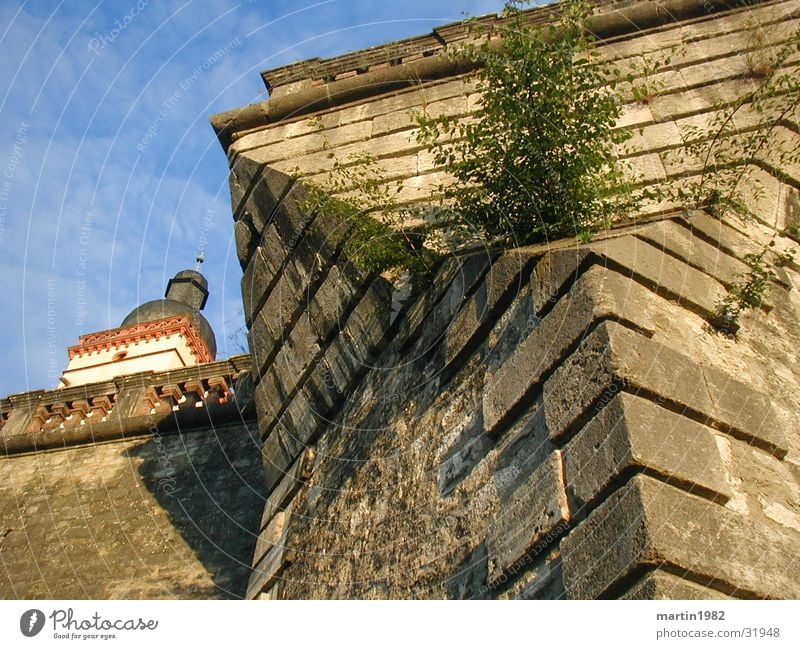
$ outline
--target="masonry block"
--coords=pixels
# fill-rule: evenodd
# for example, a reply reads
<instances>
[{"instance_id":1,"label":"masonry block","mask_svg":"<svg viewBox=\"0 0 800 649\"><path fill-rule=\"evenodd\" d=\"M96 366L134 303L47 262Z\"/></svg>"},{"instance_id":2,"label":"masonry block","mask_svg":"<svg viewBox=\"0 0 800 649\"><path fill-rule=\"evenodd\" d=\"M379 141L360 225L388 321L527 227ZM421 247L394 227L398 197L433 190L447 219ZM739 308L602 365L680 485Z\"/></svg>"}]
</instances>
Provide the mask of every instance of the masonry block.
<instances>
[{"instance_id":1,"label":"masonry block","mask_svg":"<svg viewBox=\"0 0 800 649\"><path fill-rule=\"evenodd\" d=\"M664 220L647 226L636 232L636 236L658 248L662 249L681 259L727 286L731 285L740 280L742 276L747 274L749 268L742 262L727 254L718 247L708 243L693 234L691 230L672 220Z\"/></svg>"},{"instance_id":2,"label":"masonry block","mask_svg":"<svg viewBox=\"0 0 800 649\"><path fill-rule=\"evenodd\" d=\"M655 329L652 304L655 299L645 288L616 273L594 265L578 279L570 291L560 299L554 308L532 329L507 361L489 378L484 392L483 407L487 431L495 431L526 395L533 391L582 337L594 321L612 317L637 323L640 328L651 331Z\"/></svg>"},{"instance_id":3,"label":"masonry block","mask_svg":"<svg viewBox=\"0 0 800 649\"><path fill-rule=\"evenodd\" d=\"M548 252L536 263L531 276L531 286L534 303L534 314L538 315L548 308L556 304L566 287L571 286L582 273L590 253L586 248L578 247L571 247Z\"/></svg>"},{"instance_id":4,"label":"masonry block","mask_svg":"<svg viewBox=\"0 0 800 649\"><path fill-rule=\"evenodd\" d=\"M622 476L635 470L645 470L695 493L724 503L731 497L725 470L712 430L692 420L669 411L648 400L624 392L615 395L570 442L564 449L565 478L573 516L579 513Z\"/></svg>"},{"instance_id":5,"label":"masonry block","mask_svg":"<svg viewBox=\"0 0 800 649\"><path fill-rule=\"evenodd\" d=\"M275 582L281 573L296 557L296 552L291 545L291 509L284 514L281 529L277 540L258 563L253 567L247 589L246 599L254 599L262 592L269 589Z\"/></svg>"},{"instance_id":6,"label":"masonry block","mask_svg":"<svg viewBox=\"0 0 800 649\"><path fill-rule=\"evenodd\" d=\"M671 298L707 319L714 318L718 299L726 294L726 290L718 281L646 242L632 237L605 239L589 245L592 250L603 257L606 264L614 264L619 272L631 275L661 295Z\"/></svg>"},{"instance_id":7,"label":"masonry block","mask_svg":"<svg viewBox=\"0 0 800 649\"><path fill-rule=\"evenodd\" d=\"M503 255L492 264L482 284L455 317L446 332L444 337L445 363L449 364L457 358L481 327L490 321L504 297L510 294L519 293L527 279L523 277L523 273L533 256L510 252Z\"/></svg>"},{"instance_id":8,"label":"masonry block","mask_svg":"<svg viewBox=\"0 0 800 649\"><path fill-rule=\"evenodd\" d=\"M711 502L644 475L637 475L572 531L561 543L567 595L574 600L613 596L616 588L624 585L627 578L648 567L670 566L670 572L682 571L716 589L740 598L800 598L800 579L794 565L799 534L755 521Z\"/></svg>"},{"instance_id":9,"label":"masonry block","mask_svg":"<svg viewBox=\"0 0 800 649\"><path fill-rule=\"evenodd\" d=\"M769 398L717 368L702 366L671 348L652 340L615 322L606 321L597 326L572 355L551 376L543 386L548 427L552 439L558 440L583 424L591 411L602 399L609 400L622 387L629 393L661 396L671 409L783 457L788 449L785 433L780 427Z\"/></svg>"},{"instance_id":10,"label":"masonry block","mask_svg":"<svg viewBox=\"0 0 800 649\"><path fill-rule=\"evenodd\" d=\"M489 583L499 583L505 576L519 572L565 531L569 520L569 511L563 479L562 460L560 452L556 451L518 487L490 524L487 533L487 549L489 561Z\"/></svg>"},{"instance_id":11,"label":"masonry block","mask_svg":"<svg viewBox=\"0 0 800 649\"><path fill-rule=\"evenodd\" d=\"M307 449L295 462L276 486L268 495L263 510L259 529L263 530L279 511L286 509L300 488L311 475L314 453L312 449Z\"/></svg>"}]
</instances>

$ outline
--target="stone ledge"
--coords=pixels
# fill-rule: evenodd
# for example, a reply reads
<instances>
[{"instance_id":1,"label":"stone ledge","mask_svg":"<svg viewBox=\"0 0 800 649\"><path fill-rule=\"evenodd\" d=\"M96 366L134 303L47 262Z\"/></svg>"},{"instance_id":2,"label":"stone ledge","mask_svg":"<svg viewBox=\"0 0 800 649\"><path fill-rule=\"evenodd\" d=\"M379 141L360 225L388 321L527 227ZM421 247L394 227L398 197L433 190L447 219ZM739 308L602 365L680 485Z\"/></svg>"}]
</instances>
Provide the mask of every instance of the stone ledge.
<instances>
[{"instance_id":1,"label":"stone ledge","mask_svg":"<svg viewBox=\"0 0 800 649\"><path fill-rule=\"evenodd\" d=\"M476 68L474 63L441 54L429 40L430 35L417 38L420 57L400 57L399 62L391 50L391 45L385 47L387 61L397 63L384 68L375 49L352 53L325 62L312 60L312 66L325 71L321 83L316 85L308 76L311 72L308 65L298 64L262 74L265 80L272 76L275 83L284 83L295 92L278 93L270 100L217 114L209 118L223 149L227 152L231 142L243 133L254 131L287 118L296 117L354 102L363 101L417 84L472 72ZM690 0L662 0L658 2L646 1L589 18L588 29L600 40L624 37L644 30L708 15L712 11L720 12L747 5L746 1ZM353 71L353 62L361 54L370 56L363 72L350 77L346 73ZM549 18L553 10L552 6L530 9L528 15L544 14ZM464 27L459 26L455 30L442 28L438 36L460 31L459 39L463 37ZM413 43L415 39L408 39L405 43Z\"/></svg>"},{"instance_id":2,"label":"stone ledge","mask_svg":"<svg viewBox=\"0 0 800 649\"><path fill-rule=\"evenodd\" d=\"M565 478L573 517L586 514L585 508L616 481L633 470L647 470L692 492L722 503L727 502L731 495L722 458L717 447L712 430L696 422L664 409L652 402L626 393L619 393L570 441L564 450Z\"/></svg>"},{"instance_id":3,"label":"stone ledge","mask_svg":"<svg viewBox=\"0 0 800 649\"><path fill-rule=\"evenodd\" d=\"M615 322L604 321L586 337L575 352L555 370L544 386L545 412L551 439L562 442L577 427L582 426L591 410L604 401L609 401L622 388L627 392L647 396L668 408L770 452L780 458L788 452L787 438L781 428L768 396L753 389L724 372L713 367L700 365L688 357Z\"/></svg>"},{"instance_id":4,"label":"stone ledge","mask_svg":"<svg viewBox=\"0 0 800 649\"><path fill-rule=\"evenodd\" d=\"M616 589L643 568L669 566L671 571L679 571L726 593L742 598L784 598L797 599L800 595L800 583L795 566L798 536L776 527L755 522L730 510L646 476L638 475L616 492L561 542L565 584L568 596L573 599L591 599L614 596Z\"/></svg>"}]
</instances>

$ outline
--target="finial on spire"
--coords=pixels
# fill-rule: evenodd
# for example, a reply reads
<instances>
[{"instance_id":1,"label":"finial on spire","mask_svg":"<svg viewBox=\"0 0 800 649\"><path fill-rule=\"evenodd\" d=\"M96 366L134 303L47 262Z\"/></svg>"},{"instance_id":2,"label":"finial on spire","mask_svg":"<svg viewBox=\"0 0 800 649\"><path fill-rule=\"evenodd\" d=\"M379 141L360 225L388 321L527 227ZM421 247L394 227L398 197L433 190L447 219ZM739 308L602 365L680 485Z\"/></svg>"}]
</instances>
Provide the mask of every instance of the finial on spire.
<instances>
[{"instance_id":1,"label":"finial on spire","mask_svg":"<svg viewBox=\"0 0 800 649\"><path fill-rule=\"evenodd\" d=\"M200 253L196 258L196 262L197 262L194 270L199 272L201 264L205 261L205 257L203 253Z\"/></svg>"}]
</instances>

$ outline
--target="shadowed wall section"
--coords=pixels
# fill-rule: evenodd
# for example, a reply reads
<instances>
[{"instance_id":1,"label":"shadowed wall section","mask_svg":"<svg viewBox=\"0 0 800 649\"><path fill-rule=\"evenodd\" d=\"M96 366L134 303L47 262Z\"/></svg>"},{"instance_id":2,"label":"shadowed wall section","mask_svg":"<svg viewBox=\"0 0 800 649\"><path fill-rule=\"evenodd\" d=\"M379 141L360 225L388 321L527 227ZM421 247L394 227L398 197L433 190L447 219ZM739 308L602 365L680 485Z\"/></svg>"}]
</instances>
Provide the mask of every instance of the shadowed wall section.
<instances>
[{"instance_id":1,"label":"shadowed wall section","mask_svg":"<svg viewBox=\"0 0 800 649\"><path fill-rule=\"evenodd\" d=\"M159 374L147 373L121 377L107 383L15 395L1 402L9 417L0 431L6 455L0 462L0 597L7 598L103 599L110 598L243 598L264 494L253 414L249 356Z\"/></svg>"}]
</instances>

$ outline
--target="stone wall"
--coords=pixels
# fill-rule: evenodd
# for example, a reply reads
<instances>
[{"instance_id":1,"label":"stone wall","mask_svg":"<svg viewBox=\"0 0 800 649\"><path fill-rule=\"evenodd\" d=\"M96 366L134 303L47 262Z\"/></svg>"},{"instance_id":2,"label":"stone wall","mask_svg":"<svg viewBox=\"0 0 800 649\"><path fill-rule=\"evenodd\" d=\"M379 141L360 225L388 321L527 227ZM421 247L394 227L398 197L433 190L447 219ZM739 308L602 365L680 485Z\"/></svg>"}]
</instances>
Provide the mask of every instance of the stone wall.
<instances>
[{"instance_id":1,"label":"stone wall","mask_svg":"<svg viewBox=\"0 0 800 649\"><path fill-rule=\"evenodd\" d=\"M745 315L736 338L711 328L717 301L745 273L744 255L759 251L793 216L800 176L797 169L777 169L768 152L754 164L768 191L751 201L759 219L745 224L666 204L650 206L650 219L605 233L586 246L567 240L525 249L448 258L421 296L403 304L383 278L365 276L340 254L348 229L331 214L304 211L304 184L283 173L299 165L303 182L319 181L332 159L365 150L377 155L389 176L405 179L405 200L425 200L443 176L415 143L409 108L466 114L478 99L465 69L437 54L447 42L464 37L461 26L448 26L428 36L327 61L310 61L263 74L273 92L270 101L216 116L212 121L230 158L233 207L255 381L255 398L268 494L247 595L251 598L447 597L454 598L798 598L800 591L796 558L800 546L799 411L800 277L796 263L781 268L762 309ZM621 126L636 127L629 156L648 183L700 171L696 160L677 164L671 156L686 124L706 121L716 100L732 101L752 87L752 20L771 35L795 26L800 2L763 2L744 9L686 0L636 4L596 17L604 53L641 70L640 52L662 55L676 44L685 46L656 96L628 106ZM781 138L797 138L797 123L782 122ZM779 235L774 253L798 247ZM548 19L548 10L535 10L531 20Z\"/></svg>"},{"instance_id":2,"label":"stone wall","mask_svg":"<svg viewBox=\"0 0 800 649\"><path fill-rule=\"evenodd\" d=\"M255 431L249 356L164 373L147 372L120 377L106 383L14 395L0 402L5 416L0 434L6 452L0 462L0 597L48 599L165 598L233 598L244 597L264 490Z\"/></svg>"}]
</instances>

